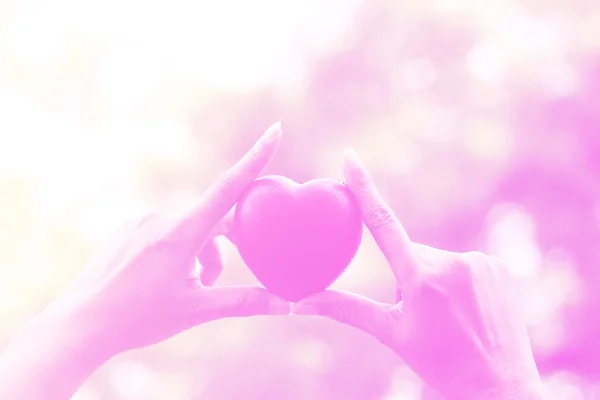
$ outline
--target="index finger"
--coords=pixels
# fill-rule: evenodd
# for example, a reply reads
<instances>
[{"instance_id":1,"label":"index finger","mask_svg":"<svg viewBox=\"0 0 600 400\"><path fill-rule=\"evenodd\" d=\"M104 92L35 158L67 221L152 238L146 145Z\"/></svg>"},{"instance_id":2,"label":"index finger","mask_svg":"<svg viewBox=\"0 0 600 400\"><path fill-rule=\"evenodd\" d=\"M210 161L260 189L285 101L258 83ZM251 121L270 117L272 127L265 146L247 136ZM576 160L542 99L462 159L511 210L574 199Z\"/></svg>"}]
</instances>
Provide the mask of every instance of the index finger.
<instances>
[{"instance_id":1,"label":"index finger","mask_svg":"<svg viewBox=\"0 0 600 400\"><path fill-rule=\"evenodd\" d=\"M232 167L221 176L203 195L199 202L180 220L178 228L182 228L183 232L188 235L190 240L203 242L199 245L200 248L215 226L232 208L244 191L259 175L273 157L276 151L282 135L281 123L277 122L270 127L266 131L248 152Z\"/></svg>"},{"instance_id":2,"label":"index finger","mask_svg":"<svg viewBox=\"0 0 600 400\"><path fill-rule=\"evenodd\" d=\"M348 149L345 154L344 173L347 185L356 199L363 220L389 264L397 281L401 286L414 275L416 268L411 240L401 223L390 208L382 198L368 172L354 150Z\"/></svg>"}]
</instances>

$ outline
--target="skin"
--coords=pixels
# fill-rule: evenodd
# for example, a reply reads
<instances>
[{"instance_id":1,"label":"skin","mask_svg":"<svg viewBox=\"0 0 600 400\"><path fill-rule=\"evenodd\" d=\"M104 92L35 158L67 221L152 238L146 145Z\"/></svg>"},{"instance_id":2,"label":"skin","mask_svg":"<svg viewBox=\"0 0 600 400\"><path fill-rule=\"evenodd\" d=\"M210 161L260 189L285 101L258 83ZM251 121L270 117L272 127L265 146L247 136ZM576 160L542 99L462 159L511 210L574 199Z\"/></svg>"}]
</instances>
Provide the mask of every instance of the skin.
<instances>
[{"instance_id":1,"label":"skin","mask_svg":"<svg viewBox=\"0 0 600 400\"><path fill-rule=\"evenodd\" d=\"M124 230L61 296L23 327L0 358L0 399L60 400L71 398L88 376L108 360L121 352L158 343L194 326L219 318L289 314L290 304L260 288L237 287L211 288L222 267L214 236L228 233L231 220L225 217L249 184L257 177L273 156L281 137L280 124L274 124L243 159L221 177L192 209L174 220L151 214ZM363 219L388 261L402 293L402 303L385 305L351 293L327 291L295 303L294 314L325 316L367 332L391 348L426 382L448 399L540 400L541 382L534 362L525 325L520 315L515 287L501 261L479 253L457 254L412 243L400 223L378 193L372 180L354 152L346 156L345 171L347 184L359 203ZM204 267L199 275L194 269L196 257Z\"/></svg>"},{"instance_id":2,"label":"skin","mask_svg":"<svg viewBox=\"0 0 600 400\"><path fill-rule=\"evenodd\" d=\"M325 291L302 300L294 305L293 314L324 316L369 333L397 353L410 368L446 399L533 400L541 399L541 380L535 364L525 323L520 312L518 296L515 285L501 260L476 252L463 254L445 251L412 242L400 222L378 192L376 186L355 152L351 150L346 153L344 172L347 185L356 197L364 221L390 265L402 298L397 304L384 304L355 294L338 291Z\"/></svg>"},{"instance_id":3,"label":"skin","mask_svg":"<svg viewBox=\"0 0 600 400\"><path fill-rule=\"evenodd\" d=\"M100 254L64 293L22 328L0 358L0 399L69 399L90 374L113 356L128 350L156 344L194 326L220 318L289 314L290 304L258 287L210 287L221 271L221 258L213 236L227 233L227 223L221 222L250 183L255 180L274 155L281 138L281 128L279 122L270 127L249 152L204 194L198 204L178 218L168 219L155 215L149 215L126 229ZM201 274L196 273L195 264L197 256L203 267Z\"/></svg>"}]
</instances>

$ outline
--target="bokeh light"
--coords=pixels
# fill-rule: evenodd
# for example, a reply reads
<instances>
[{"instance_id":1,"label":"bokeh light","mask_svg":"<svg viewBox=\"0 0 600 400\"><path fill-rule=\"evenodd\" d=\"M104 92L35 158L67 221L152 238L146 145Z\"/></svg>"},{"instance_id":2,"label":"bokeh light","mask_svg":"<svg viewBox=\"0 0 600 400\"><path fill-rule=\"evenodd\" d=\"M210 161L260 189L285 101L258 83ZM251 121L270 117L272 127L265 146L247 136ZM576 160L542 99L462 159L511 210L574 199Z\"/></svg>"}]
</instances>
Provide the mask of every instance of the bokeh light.
<instances>
[{"instance_id":1,"label":"bokeh light","mask_svg":"<svg viewBox=\"0 0 600 400\"><path fill-rule=\"evenodd\" d=\"M521 302L549 400L593 399L600 396L600 355L590 350L599 333L600 274L600 4L583 0L543 2L531 0L341 0L101 1L1 1L0 7L0 349L4 348L20 326L62 291L124 223L150 210L174 212L190 205L271 123L282 119L285 140L267 172L302 180L320 177L340 178L343 148L354 147L365 161L381 191L415 241L453 251L481 250L505 258L524 298ZM81 400L265 398L267 382L277 380L276 391L281 399L437 399L399 359L369 335L319 319L254 318L246 321L221 321L193 329L158 346L127 353L107 363L87 381L75 398ZM334 287L353 291L383 301L392 301L392 274L367 231L358 255ZM230 243L221 241L226 268L217 284L258 284ZM229 381L233 370L240 382Z\"/></svg>"}]
</instances>

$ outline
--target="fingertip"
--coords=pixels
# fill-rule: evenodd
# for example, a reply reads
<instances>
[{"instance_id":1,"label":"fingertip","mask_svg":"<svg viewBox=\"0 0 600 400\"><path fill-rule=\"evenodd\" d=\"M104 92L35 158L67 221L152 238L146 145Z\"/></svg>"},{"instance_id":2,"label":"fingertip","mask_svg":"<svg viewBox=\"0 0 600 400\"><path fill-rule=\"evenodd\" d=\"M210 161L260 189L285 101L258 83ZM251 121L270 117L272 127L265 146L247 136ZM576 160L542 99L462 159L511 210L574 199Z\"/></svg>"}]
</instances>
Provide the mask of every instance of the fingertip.
<instances>
[{"instance_id":1,"label":"fingertip","mask_svg":"<svg viewBox=\"0 0 600 400\"><path fill-rule=\"evenodd\" d=\"M371 181L370 175L365 166L354 149L349 148L345 150L344 157L344 166L343 170L347 186L355 192L358 191L362 191Z\"/></svg>"},{"instance_id":2,"label":"fingertip","mask_svg":"<svg viewBox=\"0 0 600 400\"><path fill-rule=\"evenodd\" d=\"M200 274L200 278L201 282L204 286L209 286L207 287L213 286L218 279L221 273L223 268L221 264L212 264L214 265L203 266Z\"/></svg>"},{"instance_id":3,"label":"fingertip","mask_svg":"<svg viewBox=\"0 0 600 400\"><path fill-rule=\"evenodd\" d=\"M295 303L292 307L292 311L291 309L292 314L297 315L318 315L318 308L315 306L311 304L301 303Z\"/></svg>"},{"instance_id":4,"label":"fingertip","mask_svg":"<svg viewBox=\"0 0 600 400\"><path fill-rule=\"evenodd\" d=\"M325 291L316 293L303 298L292 305L292 313L296 315L323 315L332 304L334 305L337 301L337 292L330 290L325 290Z\"/></svg>"},{"instance_id":5,"label":"fingertip","mask_svg":"<svg viewBox=\"0 0 600 400\"><path fill-rule=\"evenodd\" d=\"M200 279L202 284L205 286L209 287L213 286L218 278L218 274L214 273L205 273L200 275Z\"/></svg>"},{"instance_id":6,"label":"fingertip","mask_svg":"<svg viewBox=\"0 0 600 400\"><path fill-rule=\"evenodd\" d=\"M351 167L359 167L361 166L361 162L359 157L355 150L352 148L346 148L344 152L344 162L346 166Z\"/></svg>"},{"instance_id":7,"label":"fingertip","mask_svg":"<svg viewBox=\"0 0 600 400\"><path fill-rule=\"evenodd\" d=\"M282 136L282 134L281 121L277 121L268 128L265 132L261 138L261 140L265 142L266 143L275 143L279 142Z\"/></svg>"},{"instance_id":8,"label":"fingertip","mask_svg":"<svg viewBox=\"0 0 600 400\"><path fill-rule=\"evenodd\" d=\"M289 315L292 311L290 303L276 296L272 296L268 302L268 315Z\"/></svg>"},{"instance_id":9,"label":"fingertip","mask_svg":"<svg viewBox=\"0 0 600 400\"><path fill-rule=\"evenodd\" d=\"M219 288L211 287L204 288L204 301L209 309L213 310L215 315L214 319L234 317L245 317L265 315L289 315L291 311L291 306L289 302L274 295L263 288L259 287L232 286Z\"/></svg>"},{"instance_id":10,"label":"fingertip","mask_svg":"<svg viewBox=\"0 0 600 400\"><path fill-rule=\"evenodd\" d=\"M347 184L350 185L352 181L352 175L356 173L356 171L360 169L360 163L357 154L355 150L351 148L347 148L344 152L344 157L343 170L345 178Z\"/></svg>"}]
</instances>

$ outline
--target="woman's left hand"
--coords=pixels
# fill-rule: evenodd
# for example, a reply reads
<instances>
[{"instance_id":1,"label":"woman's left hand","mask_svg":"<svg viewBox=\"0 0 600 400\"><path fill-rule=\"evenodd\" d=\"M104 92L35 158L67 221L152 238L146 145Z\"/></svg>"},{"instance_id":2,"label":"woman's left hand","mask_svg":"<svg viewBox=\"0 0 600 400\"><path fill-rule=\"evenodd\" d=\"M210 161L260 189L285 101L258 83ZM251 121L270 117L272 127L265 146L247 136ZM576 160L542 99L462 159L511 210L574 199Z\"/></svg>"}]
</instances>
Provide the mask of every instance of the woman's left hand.
<instances>
[{"instance_id":1,"label":"woman's left hand","mask_svg":"<svg viewBox=\"0 0 600 400\"><path fill-rule=\"evenodd\" d=\"M167 219L152 215L144 218L113 241L113 245L106 249L65 292L24 328L0 359L0 398L55 399L70 398L89 373L113 356L121 352L158 343L201 323L222 318L272 314L289 314L290 304L259 287L210 287L218 275L220 262L213 235L225 233L220 222L232 208L247 186L255 180L274 155L281 137L281 126L274 123L247 154L209 189L195 207L177 219ZM197 256L205 267L199 276L195 269ZM46 364L51 364L55 372L49 375L41 368ZM32 364L38 365L39 372L28 370ZM35 342L45 341L43 351ZM13 383L4 380L6 372ZM8 390L6 385L13 387L14 391Z\"/></svg>"}]
</instances>

